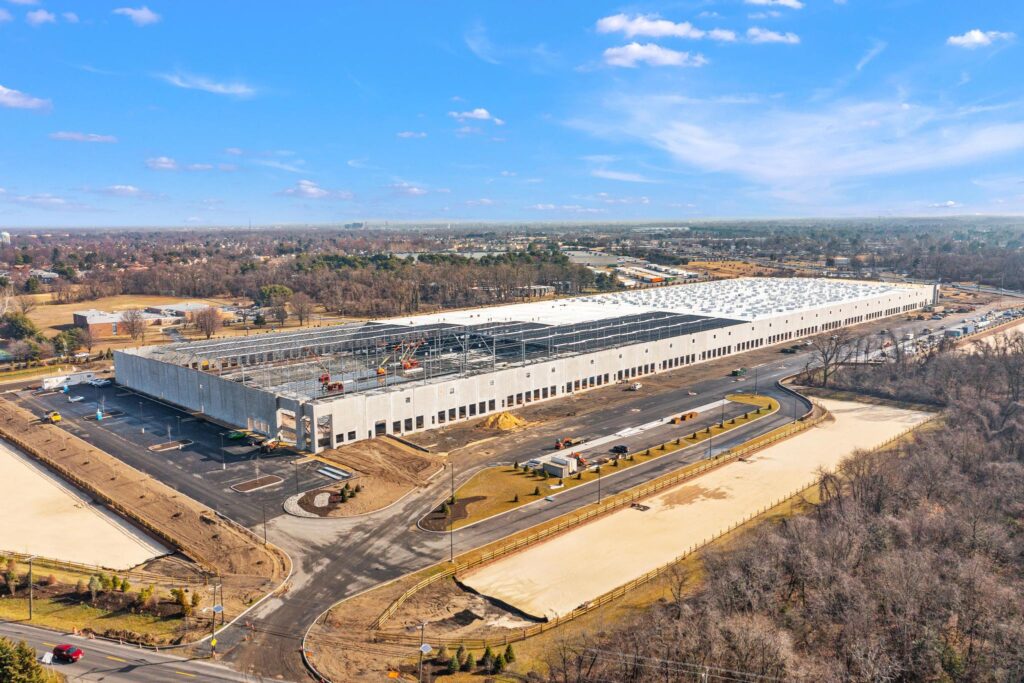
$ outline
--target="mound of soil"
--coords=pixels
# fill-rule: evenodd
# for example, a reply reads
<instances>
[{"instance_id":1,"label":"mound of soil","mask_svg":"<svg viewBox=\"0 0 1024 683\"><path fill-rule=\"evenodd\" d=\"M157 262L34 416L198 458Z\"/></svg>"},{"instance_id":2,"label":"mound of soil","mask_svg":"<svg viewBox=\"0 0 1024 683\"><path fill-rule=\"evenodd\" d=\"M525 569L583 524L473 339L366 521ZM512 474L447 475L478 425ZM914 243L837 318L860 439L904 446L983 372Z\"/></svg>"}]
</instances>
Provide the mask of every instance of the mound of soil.
<instances>
[{"instance_id":1,"label":"mound of soil","mask_svg":"<svg viewBox=\"0 0 1024 683\"><path fill-rule=\"evenodd\" d=\"M503 431L508 431L522 427L528 424L527 421L509 412L501 412L489 416L478 425L482 428Z\"/></svg>"},{"instance_id":2,"label":"mound of soil","mask_svg":"<svg viewBox=\"0 0 1024 683\"><path fill-rule=\"evenodd\" d=\"M450 523L464 519L468 516L468 505L477 501L483 500L485 496L472 496L460 499L457 499L455 504L449 506L449 514L446 515L443 510L443 506L437 508L421 521L421 526L425 529L433 531L446 531Z\"/></svg>"}]
</instances>

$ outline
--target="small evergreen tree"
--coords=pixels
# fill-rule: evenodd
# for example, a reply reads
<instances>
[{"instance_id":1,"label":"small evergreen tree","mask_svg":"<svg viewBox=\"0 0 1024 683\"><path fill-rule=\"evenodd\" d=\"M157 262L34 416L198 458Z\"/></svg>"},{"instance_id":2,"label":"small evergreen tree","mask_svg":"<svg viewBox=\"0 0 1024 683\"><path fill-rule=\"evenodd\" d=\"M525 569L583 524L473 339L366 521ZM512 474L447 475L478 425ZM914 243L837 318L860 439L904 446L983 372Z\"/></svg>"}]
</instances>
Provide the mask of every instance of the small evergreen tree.
<instances>
[{"instance_id":1,"label":"small evergreen tree","mask_svg":"<svg viewBox=\"0 0 1024 683\"><path fill-rule=\"evenodd\" d=\"M476 661L474 656L470 651L467 655L465 660L460 667L462 672L469 672L473 671L476 667Z\"/></svg>"},{"instance_id":2,"label":"small evergreen tree","mask_svg":"<svg viewBox=\"0 0 1024 683\"><path fill-rule=\"evenodd\" d=\"M449 651L446 645L442 645L439 650L435 658L435 661L440 664L445 664L451 659Z\"/></svg>"},{"instance_id":3,"label":"small evergreen tree","mask_svg":"<svg viewBox=\"0 0 1024 683\"><path fill-rule=\"evenodd\" d=\"M95 603L97 596L98 591L103 587L100 580L96 575L92 575L89 580L88 585L89 593L90 591L91 602Z\"/></svg>"},{"instance_id":4,"label":"small evergreen tree","mask_svg":"<svg viewBox=\"0 0 1024 683\"><path fill-rule=\"evenodd\" d=\"M487 646L481 660L481 665L486 673L491 673L494 662L494 655L489 645Z\"/></svg>"},{"instance_id":5,"label":"small evergreen tree","mask_svg":"<svg viewBox=\"0 0 1024 683\"><path fill-rule=\"evenodd\" d=\"M534 496L538 496L540 495L540 491L539 486L536 486L533 493Z\"/></svg>"},{"instance_id":6,"label":"small evergreen tree","mask_svg":"<svg viewBox=\"0 0 1024 683\"><path fill-rule=\"evenodd\" d=\"M516 493L512 501L514 503L518 503L520 502L519 495L520 494Z\"/></svg>"},{"instance_id":7,"label":"small evergreen tree","mask_svg":"<svg viewBox=\"0 0 1024 683\"><path fill-rule=\"evenodd\" d=\"M131 585L127 577L122 579L120 588L121 592L126 593L131 589Z\"/></svg>"},{"instance_id":8,"label":"small evergreen tree","mask_svg":"<svg viewBox=\"0 0 1024 683\"><path fill-rule=\"evenodd\" d=\"M506 665L506 661L503 655L499 654L494 660L492 665L492 669L494 673L500 673L505 669Z\"/></svg>"},{"instance_id":9,"label":"small evergreen tree","mask_svg":"<svg viewBox=\"0 0 1024 683\"><path fill-rule=\"evenodd\" d=\"M467 652L464 646L460 644L457 650L455 658L457 662L460 666L464 662L467 655Z\"/></svg>"},{"instance_id":10,"label":"small evergreen tree","mask_svg":"<svg viewBox=\"0 0 1024 683\"><path fill-rule=\"evenodd\" d=\"M449 675L453 675L457 673L459 669L459 663L456 657L451 657L447 663L446 674Z\"/></svg>"},{"instance_id":11,"label":"small evergreen tree","mask_svg":"<svg viewBox=\"0 0 1024 683\"><path fill-rule=\"evenodd\" d=\"M513 646L510 642L506 647L503 655L506 663L510 663L515 661L515 655Z\"/></svg>"}]
</instances>

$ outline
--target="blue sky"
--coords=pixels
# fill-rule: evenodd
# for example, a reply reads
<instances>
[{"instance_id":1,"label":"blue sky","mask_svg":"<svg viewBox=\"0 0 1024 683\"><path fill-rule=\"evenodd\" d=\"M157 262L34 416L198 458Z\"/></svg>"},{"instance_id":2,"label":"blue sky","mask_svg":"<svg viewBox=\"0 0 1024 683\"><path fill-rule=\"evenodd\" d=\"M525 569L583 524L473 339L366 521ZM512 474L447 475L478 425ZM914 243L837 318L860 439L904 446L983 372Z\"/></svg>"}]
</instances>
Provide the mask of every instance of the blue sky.
<instances>
[{"instance_id":1,"label":"blue sky","mask_svg":"<svg viewBox=\"0 0 1024 683\"><path fill-rule=\"evenodd\" d=\"M380 220L638 220L653 218L1024 213L1024 96L1021 86L1024 3L1001 0L713 0L630 4L561 0L557 2L293 2L157 0L142 3L0 0L0 226L223 225Z\"/></svg>"}]
</instances>

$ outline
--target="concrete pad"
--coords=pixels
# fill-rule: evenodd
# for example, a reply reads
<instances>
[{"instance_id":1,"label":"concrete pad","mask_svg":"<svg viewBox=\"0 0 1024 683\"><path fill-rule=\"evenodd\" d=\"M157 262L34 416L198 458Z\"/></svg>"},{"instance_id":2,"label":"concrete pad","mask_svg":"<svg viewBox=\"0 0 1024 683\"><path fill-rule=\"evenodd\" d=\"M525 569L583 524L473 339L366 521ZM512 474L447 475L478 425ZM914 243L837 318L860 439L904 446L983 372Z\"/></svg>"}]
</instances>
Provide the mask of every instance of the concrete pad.
<instances>
[{"instance_id":1,"label":"concrete pad","mask_svg":"<svg viewBox=\"0 0 1024 683\"><path fill-rule=\"evenodd\" d=\"M0 550L34 554L44 557L87 564L95 564L111 569L128 569L160 555L169 554L170 550L117 515L96 504L84 493L76 489L5 441L0 441L0 514L4 520L0 527Z\"/></svg>"},{"instance_id":2,"label":"concrete pad","mask_svg":"<svg viewBox=\"0 0 1024 683\"><path fill-rule=\"evenodd\" d=\"M822 400L836 418L762 450L743 462L734 462L643 501L649 510L625 508L542 543L467 573L459 579L473 590L501 601L529 615L549 619L569 613L577 607L677 558L692 546L699 545L814 481L819 469L832 470L855 450L873 448L928 419L929 413L842 401Z\"/></svg>"}]
</instances>

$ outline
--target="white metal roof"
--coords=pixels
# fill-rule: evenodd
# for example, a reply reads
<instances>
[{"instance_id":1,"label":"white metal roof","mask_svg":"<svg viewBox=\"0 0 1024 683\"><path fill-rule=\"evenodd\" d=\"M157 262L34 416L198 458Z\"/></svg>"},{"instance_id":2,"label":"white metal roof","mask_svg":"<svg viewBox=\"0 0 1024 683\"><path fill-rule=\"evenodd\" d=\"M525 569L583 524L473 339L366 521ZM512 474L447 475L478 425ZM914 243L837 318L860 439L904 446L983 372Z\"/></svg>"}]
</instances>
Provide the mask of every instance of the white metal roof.
<instances>
[{"instance_id":1,"label":"white metal roof","mask_svg":"<svg viewBox=\"0 0 1024 683\"><path fill-rule=\"evenodd\" d=\"M827 278L741 278L717 281L676 285L520 304L496 306L426 315L393 318L388 321L399 324L426 324L438 322L457 324L473 324L515 321L557 325L597 320L652 311L660 311L744 320L754 320L823 307L828 305L871 299L889 294L920 290L920 286Z\"/></svg>"}]
</instances>

